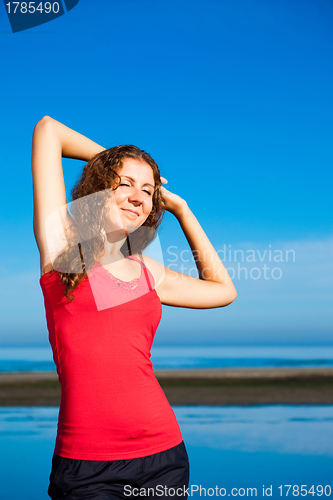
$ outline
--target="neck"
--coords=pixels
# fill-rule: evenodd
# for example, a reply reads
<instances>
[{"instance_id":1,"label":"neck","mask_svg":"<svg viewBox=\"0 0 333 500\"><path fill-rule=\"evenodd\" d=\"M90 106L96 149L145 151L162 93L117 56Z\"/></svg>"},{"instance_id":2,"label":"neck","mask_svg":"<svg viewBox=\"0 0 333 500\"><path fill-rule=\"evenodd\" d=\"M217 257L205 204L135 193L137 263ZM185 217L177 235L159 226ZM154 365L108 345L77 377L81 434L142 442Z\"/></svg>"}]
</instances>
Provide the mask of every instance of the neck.
<instances>
[{"instance_id":1,"label":"neck","mask_svg":"<svg viewBox=\"0 0 333 500\"><path fill-rule=\"evenodd\" d=\"M126 233L123 229L118 231L114 231L111 233L106 233L106 238L104 246L104 253L99 260L102 265L106 265L124 258L123 254L120 251L121 247L122 247L126 240Z\"/></svg>"}]
</instances>

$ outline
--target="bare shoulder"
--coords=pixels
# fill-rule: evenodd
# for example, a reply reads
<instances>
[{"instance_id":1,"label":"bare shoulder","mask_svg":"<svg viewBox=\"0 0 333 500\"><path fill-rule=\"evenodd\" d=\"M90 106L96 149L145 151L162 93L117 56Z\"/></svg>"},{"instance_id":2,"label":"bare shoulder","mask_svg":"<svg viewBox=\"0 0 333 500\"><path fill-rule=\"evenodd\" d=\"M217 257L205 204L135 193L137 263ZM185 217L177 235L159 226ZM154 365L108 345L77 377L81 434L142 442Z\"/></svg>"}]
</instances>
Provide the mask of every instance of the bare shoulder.
<instances>
[{"instance_id":1,"label":"bare shoulder","mask_svg":"<svg viewBox=\"0 0 333 500\"><path fill-rule=\"evenodd\" d=\"M165 276L165 266L154 259L145 255L140 255L142 256L136 256L141 259L145 265L153 275L155 283L155 288L160 285L163 280Z\"/></svg>"}]
</instances>

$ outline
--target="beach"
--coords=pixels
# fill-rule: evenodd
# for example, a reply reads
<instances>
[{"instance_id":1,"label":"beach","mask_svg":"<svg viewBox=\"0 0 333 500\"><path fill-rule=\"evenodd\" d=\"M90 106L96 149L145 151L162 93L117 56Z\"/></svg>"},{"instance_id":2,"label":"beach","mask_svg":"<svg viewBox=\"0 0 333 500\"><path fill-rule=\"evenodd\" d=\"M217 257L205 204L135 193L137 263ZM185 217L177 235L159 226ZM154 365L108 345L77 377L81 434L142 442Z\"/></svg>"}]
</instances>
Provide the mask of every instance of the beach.
<instances>
[{"instance_id":1,"label":"beach","mask_svg":"<svg viewBox=\"0 0 333 500\"><path fill-rule=\"evenodd\" d=\"M239 406L277 404L316 405L333 404L333 368L222 368L224 369L189 369L155 370L155 375L161 386L171 406L193 405L202 405L220 406L235 405ZM56 372L5 372L0 374L0 406L60 406L60 386Z\"/></svg>"}]
</instances>

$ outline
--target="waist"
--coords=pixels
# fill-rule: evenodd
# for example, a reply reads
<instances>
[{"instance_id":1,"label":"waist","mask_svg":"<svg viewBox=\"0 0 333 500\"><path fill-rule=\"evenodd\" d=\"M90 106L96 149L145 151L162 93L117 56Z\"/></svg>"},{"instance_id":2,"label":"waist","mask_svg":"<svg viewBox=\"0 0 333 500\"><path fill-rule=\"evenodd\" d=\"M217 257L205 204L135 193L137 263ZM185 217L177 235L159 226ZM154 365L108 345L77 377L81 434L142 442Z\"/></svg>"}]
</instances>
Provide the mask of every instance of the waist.
<instances>
[{"instance_id":1,"label":"waist","mask_svg":"<svg viewBox=\"0 0 333 500\"><path fill-rule=\"evenodd\" d=\"M165 395L156 378L141 386L135 385L126 387L122 383L118 388L116 383L111 383L109 389L90 391L75 391L73 387L62 393L61 398L56 446L56 454L70 458L77 458L91 460L115 460L122 458L134 458L162 451L164 446L168 447L176 445L176 441L181 439L180 429L173 411Z\"/></svg>"}]
</instances>

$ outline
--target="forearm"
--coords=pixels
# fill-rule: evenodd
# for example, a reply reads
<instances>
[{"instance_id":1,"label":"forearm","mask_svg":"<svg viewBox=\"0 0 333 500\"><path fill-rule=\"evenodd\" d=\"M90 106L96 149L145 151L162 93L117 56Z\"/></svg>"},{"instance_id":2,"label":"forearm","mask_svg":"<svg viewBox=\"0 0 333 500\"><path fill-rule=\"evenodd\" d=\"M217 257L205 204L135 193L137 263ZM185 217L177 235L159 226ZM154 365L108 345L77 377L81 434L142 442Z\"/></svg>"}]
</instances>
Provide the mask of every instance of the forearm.
<instances>
[{"instance_id":1,"label":"forearm","mask_svg":"<svg viewBox=\"0 0 333 500\"><path fill-rule=\"evenodd\" d=\"M191 248L195 260L199 275L199 278L202 279L217 282L226 285L232 290L237 293L230 277L226 269L213 246L196 218L188 206L185 206L178 210L178 212L174 214L177 218L181 226L185 236Z\"/></svg>"},{"instance_id":2,"label":"forearm","mask_svg":"<svg viewBox=\"0 0 333 500\"><path fill-rule=\"evenodd\" d=\"M62 157L76 159L85 161L89 161L94 155L103 150L105 150L105 148L96 143L79 133L48 116L44 116L35 127L42 130L48 129L48 131L55 135L59 143L62 153Z\"/></svg>"}]
</instances>

